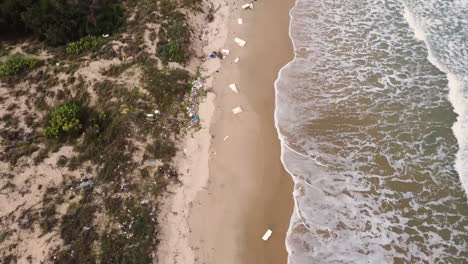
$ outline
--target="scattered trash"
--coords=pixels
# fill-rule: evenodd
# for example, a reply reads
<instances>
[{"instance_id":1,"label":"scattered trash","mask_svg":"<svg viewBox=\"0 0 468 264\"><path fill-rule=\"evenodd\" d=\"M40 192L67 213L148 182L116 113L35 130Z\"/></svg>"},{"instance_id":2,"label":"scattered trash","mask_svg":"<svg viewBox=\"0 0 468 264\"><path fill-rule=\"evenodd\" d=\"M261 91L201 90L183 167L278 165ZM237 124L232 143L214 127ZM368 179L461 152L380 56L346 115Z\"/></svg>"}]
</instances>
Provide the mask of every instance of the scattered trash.
<instances>
[{"instance_id":1,"label":"scattered trash","mask_svg":"<svg viewBox=\"0 0 468 264\"><path fill-rule=\"evenodd\" d=\"M89 180L87 181L82 182L75 188L79 189L89 186L95 185L93 184L95 183L91 180Z\"/></svg>"},{"instance_id":2,"label":"scattered trash","mask_svg":"<svg viewBox=\"0 0 468 264\"><path fill-rule=\"evenodd\" d=\"M149 202L149 200L145 200L147 199L143 200L142 199L141 204L148 204Z\"/></svg>"},{"instance_id":3,"label":"scattered trash","mask_svg":"<svg viewBox=\"0 0 468 264\"><path fill-rule=\"evenodd\" d=\"M155 115L156 114L160 114L160 111L158 110L154 110Z\"/></svg>"},{"instance_id":4,"label":"scattered trash","mask_svg":"<svg viewBox=\"0 0 468 264\"><path fill-rule=\"evenodd\" d=\"M199 80L194 80L192 83L192 88L198 89L203 88L203 83Z\"/></svg>"},{"instance_id":5,"label":"scattered trash","mask_svg":"<svg viewBox=\"0 0 468 264\"><path fill-rule=\"evenodd\" d=\"M232 110L233 115L234 114L238 114L242 112L243 111L241 107L239 106L233 109Z\"/></svg>"},{"instance_id":6,"label":"scattered trash","mask_svg":"<svg viewBox=\"0 0 468 264\"><path fill-rule=\"evenodd\" d=\"M238 93L238 90L235 84L233 83L229 85L229 87L233 92Z\"/></svg>"},{"instance_id":7,"label":"scattered trash","mask_svg":"<svg viewBox=\"0 0 468 264\"><path fill-rule=\"evenodd\" d=\"M105 38L109 37L109 34L104 34L101 36Z\"/></svg>"},{"instance_id":8,"label":"scattered trash","mask_svg":"<svg viewBox=\"0 0 468 264\"><path fill-rule=\"evenodd\" d=\"M234 40L240 47L244 47L246 45L246 41L236 37Z\"/></svg>"},{"instance_id":9,"label":"scattered trash","mask_svg":"<svg viewBox=\"0 0 468 264\"><path fill-rule=\"evenodd\" d=\"M241 7L244 9L253 9L253 4L251 3L247 3L249 4L245 4Z\"/></svg>"},{"instance_id":10,"label":"scattered trash","mask_svg":"<svg viewBox=\"0 0 468 264\"><path fill-rule=\"evenodd\" d=\"M269 228L265 233L262 238L264 241L267 241L270 237L272 234L272 232Z\"/></svg>"},{"instance_id":11,"label":"scattered trash","mask_svg":"<svg viewBox=\"0 0 468 264\"><path fill-rule=\"evenodd\" d=\"M230 50L226 49L222 49L221 52L222 54L226 56L230 54Z\"/></svg>"},{"instance_id":12,"label":"scattered trash","mask_svg":"<svg viewBox=\"0 0 468 264\"><path fill-rule=\"evenodd\" d=\"M238 63L240 59L239 58L238 56L234 61L236 63Z\"/></svg>"},{"instance_id":13,"label":"scattered trash","mask_svg":"<svg viewBox=\"0 0 468 264\"><path fill-rule=\"evenodd\" d=\"M238 18L238 20L237 20L239 25L242 25L243 23L243 22L242 18Z\"/></svg>"},{"instance_id":14,"label":"scattered trash","mask_svg":"<svg viewBox=\"0 0 468 264\"><path fill-rule=\"evenodd\" d=\"M211 53L213 54L209 55L210 58L215 59L217 57L215 53Z\"/></svg>"},{"instance_id":15,"label":"scattered trash","mask_svg":"<svg viewBox=\"0 0 468 264\"><path fill-rule=\"evenodd\" d=\"M200 117L197 116L193 117L194 122L195 121L198 121L200 119L198 118Z\"/></svg>"},{"instance_id":16,"label":"scattered trash","mask_svg":"<svg viewBox=\"0 0 468 264\"><path fill-rule=\"evenodd\" d=\"M90 229L90 227L86 226L84 226L83 229L83 231L86 231Z\"/></svg>"},{"instance_id":17,"label":"scattered trash","mask_svg":"<svg viewBox=\"0 0 468 264\"><path fill-rule=\"evenodd\" d=\"M61 64L58 62L57 61L56 66L59 66Z\"/></svg>"},{"instance_id":18,"label":"scattered trash","mask_svg":"<svg viewBox=\"0 0 468 264\"><path fill-rule=\"evenodd\" d=\"M230 136L226 136L223 140L224 141L226 141L229 137Z\"/></svg>"},{"instance_id":19,"label":"scattered trash","mask_svg":"<svg viewBox=\"0 0 468 264\"><path fill-rule=\"evenodd\" d=\"M151 114L146 114L147 117L153 117L155 115Z\"/></svg>"}]
</instances>

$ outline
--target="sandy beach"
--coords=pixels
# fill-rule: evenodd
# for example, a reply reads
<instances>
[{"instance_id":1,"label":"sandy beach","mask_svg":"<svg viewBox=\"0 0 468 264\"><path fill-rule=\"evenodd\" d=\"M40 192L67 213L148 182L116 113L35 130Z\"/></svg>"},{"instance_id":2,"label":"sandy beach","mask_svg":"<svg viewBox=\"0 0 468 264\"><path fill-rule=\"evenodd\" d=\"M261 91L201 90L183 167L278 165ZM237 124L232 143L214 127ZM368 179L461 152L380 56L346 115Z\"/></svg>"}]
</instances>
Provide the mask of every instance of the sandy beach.
<instances>
[{"instance_id":1,"label":"sandy beach","mask_svg":"<svg viewBox=\"0 0 468 264\"><path fill-rule=\"evenodd\" d=\"M284 169L280 161L280 146L274 123L275 94L274 85L278 72L293 56L292 45L288 36L289 12L295 2L274 0L267 2L254 2L254 10L242 10L242 3L222 3L215 16L222 16L220 23L227 21L227 28L218 24L217 36L211 36L219 42L210 48L229 49L231 54L218 65L212 60L205 61L204 68L208 87L213 86L213 91L199 109L203 128L185 141L184 152L179 155L179 167L183 174L181 186L173 186L172 194L162 207L160 220L162 236L158 256L160 263L287 263L285 238L293 208L292 192L293 186L291 178ZM268 228L274 231L272 237L266 242L260 238ZM239 47L234 41L238 37L248 42L244 47ZM235 93L228 88L230 83L235 83L240 93ZM235 115L230 110L240 105L242 113ZM238 24L238 18L242 18L242 24ZM239 63L233 62L238 57Z\"/></svg>"}]
</instances>

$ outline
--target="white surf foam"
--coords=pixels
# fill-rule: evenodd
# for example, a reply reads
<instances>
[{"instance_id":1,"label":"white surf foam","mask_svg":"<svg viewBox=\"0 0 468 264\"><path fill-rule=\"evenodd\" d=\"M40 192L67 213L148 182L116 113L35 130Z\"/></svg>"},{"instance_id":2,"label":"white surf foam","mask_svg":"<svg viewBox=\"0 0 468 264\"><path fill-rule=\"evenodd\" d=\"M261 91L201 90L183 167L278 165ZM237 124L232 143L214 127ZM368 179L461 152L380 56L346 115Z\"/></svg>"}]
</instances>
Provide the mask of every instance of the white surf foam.
<instances>
[{"instance_id":1,"label":"white surf foam","mask_svg":"<svg viewBox=\"0 0 468 264\"><path fill-rule=\"evenodd\" d=\"M424 23L417 20L413 13L409 9L406 4L403 3L404 7L404 17L408 23L408 24L414 31L416 39L425 43L428 53L427 60L441 71L447 74L449 93L448 97L454 108L454 112L458 114L457 120L453 125L452 130L458 142L459 148L457 155L455 166L460 178L460 181L468 198L468 88L464 88L468 85L467 76L457 77L454 73L450 72L447 67L440 62L433 53L428 42L428 37L425 31Z\"/></svg>"}]
</instances>

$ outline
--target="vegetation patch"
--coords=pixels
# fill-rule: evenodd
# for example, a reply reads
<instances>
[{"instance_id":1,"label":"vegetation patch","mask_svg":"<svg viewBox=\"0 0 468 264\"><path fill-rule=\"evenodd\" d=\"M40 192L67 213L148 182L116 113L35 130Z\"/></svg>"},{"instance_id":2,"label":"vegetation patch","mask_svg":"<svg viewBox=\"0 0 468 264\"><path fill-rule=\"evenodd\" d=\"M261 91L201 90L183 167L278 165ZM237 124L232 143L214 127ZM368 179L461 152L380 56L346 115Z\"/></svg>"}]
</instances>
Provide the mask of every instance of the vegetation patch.
<instances>
[{"instance_id":1,"label":"vegetation patch","mask_svg":"<svg viewBox=\"0 0 468 264\"><path fill-rule=\"evenodd\" d=\"M99 47L105 42L104 38L100 37L92 36L87 36L85 37L80 39L80 40L73 42L67 44L66 50L67 54L72 55L78 55L87 51L95 50Z\"/></svg>"},{"instance_id":2,"label":"vegetation patch","mask_svg":"<svg viewBox=\"0 0 468 264\"><path fill-rule=\"evenodd\" d=\"M157 106L162 112L167 112L175 105L183 101L184 97L191 89L191 76L186 70L180 69L172 69L168 68L160 70L155 64L150 64L145 67L143 79L144 83L144 88L149 91L154 99Z\"/></svg>"},{"instance_id":3,"label":"vegetation patch","mask_svg":"<svg viewBox=\"0 0 468 264\"><path fill-rule=\"evenodd\" d=\"M78 203L72 203L69 207L66 214L62 217L60 231L60 237L63 239L65 246L56 253L57 258L55 263L67 264L90 263L96 263L96 257L93 251L93 244L99 236L93 226L93 221L95 216L96 208L90 203L92 198L90 194L92 189L88 190L83 190L84 196Z\"/></svg>"},{"instance_id":4,"label":"vegetation patch","mask_svg":"<svg viewBox=\"0 0 468 264\"><path fill-rule=\"evenodd\" d=\"M164 63L172 62L185 63L189 61L190 55L190 40L191 34L188 25L186 21L185 15L177 11L171 13L168 19L168 22L162 24L159 33L159 41L157 47L157 53L161 58Z\"/></svg>"},{"instance_id":5,"label":"vegetation patch","mask_svg":"<svg viewBox=\"0 0 468 264\"><path fill-rule=\"evenodd\" d=\"M59 105L52 109L49 119L48 124L45 129L44 133L47 137L54 138L58 138L64 136L77 135L83 129L83 125L80 119L80 108L77 104L73 103L69 103L65 104Z\"/></svg>"},{"instance_id":6,"label":"vegetation patch","mask_svg":"<svg viewBox=\"0 0 468 264\"><path fill-rule=\"evenodd\" d=\"M39 66L39 60L35 58L21 55L19 54L15 54L7 57L4 61L0 61L0 78L12 77L29 71Z\"/></svg>"}]
</instances>

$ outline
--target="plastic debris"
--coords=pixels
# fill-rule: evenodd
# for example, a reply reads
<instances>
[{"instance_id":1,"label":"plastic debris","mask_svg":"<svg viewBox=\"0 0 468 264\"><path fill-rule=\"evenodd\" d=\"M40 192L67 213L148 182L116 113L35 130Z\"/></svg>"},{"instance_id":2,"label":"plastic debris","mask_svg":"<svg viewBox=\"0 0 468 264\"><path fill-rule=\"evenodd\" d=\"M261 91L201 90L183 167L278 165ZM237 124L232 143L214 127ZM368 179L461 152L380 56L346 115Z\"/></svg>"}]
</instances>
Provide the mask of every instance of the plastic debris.
<instances>
[{"instance_id":1,"label":"plastic debris","mask_svg":"<svg viewBox=\"0 0 468 264\"><path fill-rule=\"evenodd\" d=\"M148 204L149 202L149 200L145 200L147 199L143 200L142 199L141 204Z\"/></svg>"},{"instance_id":2,"label":"plastic debris","mask_svg":"<svg viewBox=\"0 0 468 264\"><path fill-rule=\"evenodd\" d=\"M216 54L212 53L213 54L209 55L210 58L215 59L216 58Z\"/></svg>"},{"instance_id":3,"label":"plastic debris","mask_svg":"<svg viewBox=\"0 0 468 264\"><path fill-rule=\"evenodd\" d=\"M198 89L203 88L203 83L199 80L194 80L192 83L192 88Z\"/></svg>"},{"instance_id":4,"label":"plastic debris","mask_svg":"<svg viewBox=\"0 0 468 264\"><path fill-rule=\"evenodd\" d=\"M242 18L238 18L238 20L237 20L239 25L242 25L243 23L243 22Z\"/></svg>"},{"instance_id":5,"label":"plastic debris","mask_svg":"<svg viewBox=\"0 0 468 264\"><path fill-rule=\"evenodd\" d=\"M160 114L160 111L158 110L154 110L155 115L156 114Z\"/></svg>"},{"instance_id":6,"label":"plastic debris","mask_svg":"<svg viewBox=\"0 0 468 264\"><path fill-rule=\"evenodd\" d=\"M153 117L155 115L151 114L146 114L147 117Z\"/></svg>"},{"instance_id":7,"label":"plastic debris","mask_svg":"<svg viewBox=\"0 0 468 264\"><path fill-rule=\"evenodd\" d=\"M104 34L101 36L105 38L109 37L109 34Z\"/></svg>"},{"instance_id":8,"label":"plastic debris","mask_svg":"<svg viewBox=\"0 0 468 264\"><path fill-rule=\"evenodd\" d=\"M75 188L80 189L88 186L92 186L94 185L94 181L90 180L82 182Z\"/></svg>"},{"instance_id":9,"label":"plastic debris","mask_svg":"<svg viewBox=\"0 0 468 264\"><path fill-rule=\"evenodd\" d=\"M246 41L236 37L234 40L240 47L244 47L246 45Z\"/></svg>"},{"instance_id":10,"label":"plastic debris","mask_svg":"<svg viewBox=\"0 0 468 264\"><path fill-rule=\"evenodd\" d=\"M234 61L236 63L238 63L240 59L239 58L238 56Z\"/></svg>"},{"instance_id":11,"label":"plastic debris","mask_svg":"<svg viewBox=\"0 0 468 264\"><path fill-rule=\"evenodd\" d=\"M198 118L200 117L197 116L193 117L194 122L195 121L198 121L200 119Z\"/></svg>"},{"instance_id":12,"label":"plastic debris","mask_svg":"<svg viewBox=\"0 0 468 264\"><path fill-rule=\"evenodd\" d=\"M241 107L239 106L237 107L232 109L232 113L234 114L238 114L242 112L243 111Z\"/></svg>"},{"instance_id":13,"label":"plastic debris","mask_svg":"<svg viewBox=\"0 0 468 264\"><path fill-rule=\"evenodd\" d=\"M233 83L229 85L229 87L233 92L238 93L238 90L235 84Z\"/></svg>"},{"instance_id":14,"label":"plastic debris","mask_svg":"<svg viewBox=\"0 0 468 264\"><path fill-rule=\"evenodd\" d=\"M221 52L222 54L226 56L230 54L230 50L226 49L222 49Z\"/></svg>"},{"instance_id":15,"label":"plastic debris","mask_svg":"<svg viewBox=\"0 0 468 264\"><path fill-rule=\"evenodd\" d=\"M253 4L251 3L247 3L249 4L245 4L241 7L244 9L253 9Z\"/></svg>"},{"instance_id":16,"label":"plastic debris","mask_svg":"<svg viewBox=\"0 0 468 264\"><path fill-rule=\"evenodd\" d=\"M264 241L267 241L270 237L272 234L272 230L268 229L265 233L262 238Z\"/></svg>"},{"instance_id":17,"label":"plastic debris","mask_svg":"<svg viewBox=\"0 0 468 264\"><path fill-rule=\"evenodd\" d=\"M224 141L226 141L229 137L230 136L226 136L223 140Z\"/></svg>"}]
</instances>

